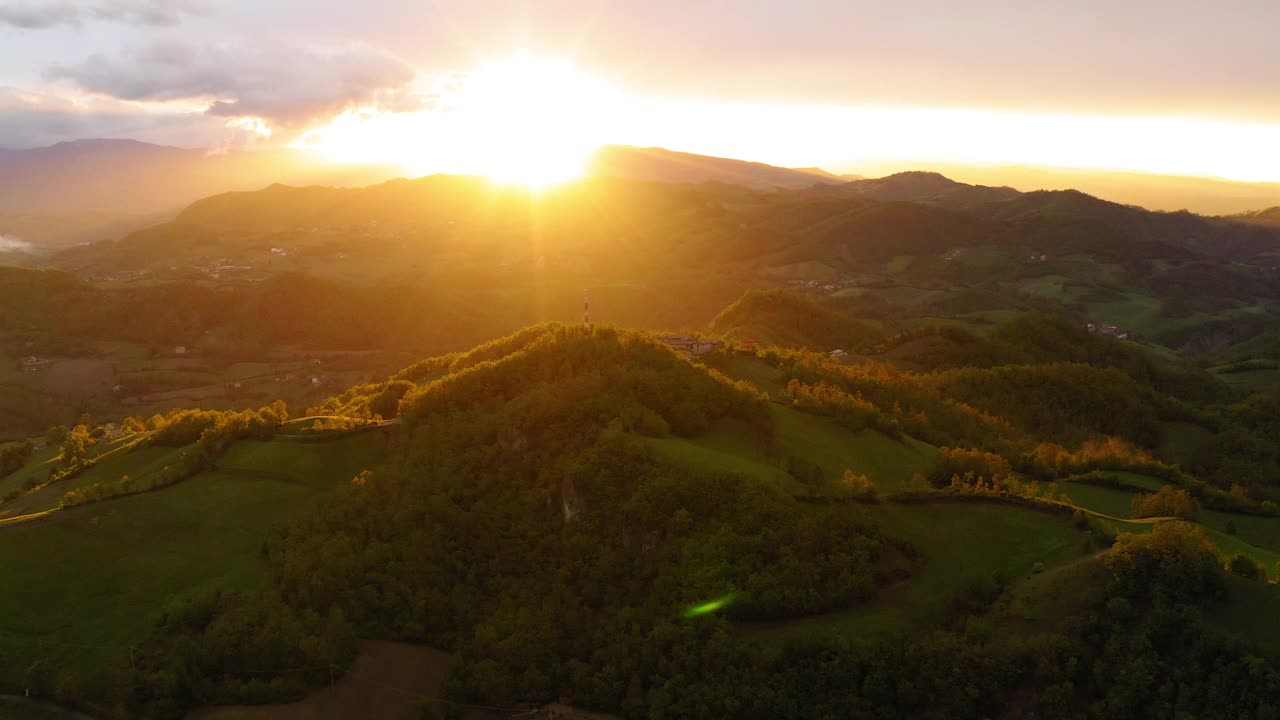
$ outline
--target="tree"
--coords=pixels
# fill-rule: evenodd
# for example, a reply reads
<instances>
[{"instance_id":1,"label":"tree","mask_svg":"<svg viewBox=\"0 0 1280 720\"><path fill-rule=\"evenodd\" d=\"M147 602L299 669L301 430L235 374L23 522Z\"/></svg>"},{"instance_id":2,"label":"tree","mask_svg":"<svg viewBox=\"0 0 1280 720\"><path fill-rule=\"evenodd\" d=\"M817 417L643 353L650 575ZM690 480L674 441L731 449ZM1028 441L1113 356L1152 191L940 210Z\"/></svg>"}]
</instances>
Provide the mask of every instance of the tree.
<instances>
[{"instance_id":1,"label":"tree","mask_svg":"<svg viewBox=\"0 0 1280 720\"><path fill-rule=\"evenodd\" d=\"M370 414L378 415L385 419L391 419L399 416L399 405L402 398L415 387L413 383L402 380L396 380L388 383L370 402Z\"/></svg>"},{"instance_id":2,"label":"tree","mask_svg":"<svg viewBox=\"0 0 1280 720\"><path fill-rule=\"evenodd\" d=\"M1242 554L1238 554L1230 560L1227 567L1228 571L1235 575L1251 580L1257 580L1262 579L1264 573L1260 565L1250 558Z\"/></svg>"},{"instance_id":3,"label":"tree","mask_svg":"<svg viewBox=\"0 0 1280 720\"><path fill-rule=\"evenodd\" d=\"M1111 551L1104 558L1104 564L1113 576L1112 592L1119 596L1137 598L1161 595L1180 600L1197 599L1218 595L1222 589L1222 571L1215 547L1201 527L1185 522L1158 523L1148 534L1121 533Z\"/></svg>"},{"instance_id":4,"label":"tree","mask_svg":"<svg viewBox=\"0 0 1280 720\"><path fill-rule=\"evenodd\" d=\"M32 440L27 439L21 443L0 448L0 477L3 477L22 468L34 453L35 447Z\"/></svg>"},{"instance_id":5,"label":"tree","mask_svg":"<svg viewBox=\"0 0 1280 720\"><path fill-rule=\"evenodd\" d=\"M62 459L65 465L69 466L77 464L86 458L89 450L97 441L90 436L90 430L84 425L76 425L67 435L61 446Z\"/></svg>"},{"instance_id":6,"label":"tree","mask_svg":"<svg viewBox=\"0 0 1280 720\"><path fill-rule=\"evenodd\" d=\"M65 425L51 426L46 433L45 437L46 441L49 445L59 444L66 439L68 433L68 429Z\"/></svg>"},{"instance_id":7,"label":"tree","mask_svg":"<svg viewBox=\"0 0 1280 720\"><path fill-rule=\"evenodd\" d=\"M1192 520L1199 516L1201 508L1199 503L1186 489L1176 489L1166 484L1155 493L1137 495L1132 502L1131 511L1134 518L1171 517Z\"/></svg>"},{"instance_id":8,"label":"tree","mask_svg":"<svg viewBox=\"0 0 1280 720\"><path fill-rule=\"evenodd\" d=\"M871 479L866 475L859 475L846 468L841 481L842 488L852 498L859 501L874 501L877 497L877 492Z\"/></svg>"}]
</instances>

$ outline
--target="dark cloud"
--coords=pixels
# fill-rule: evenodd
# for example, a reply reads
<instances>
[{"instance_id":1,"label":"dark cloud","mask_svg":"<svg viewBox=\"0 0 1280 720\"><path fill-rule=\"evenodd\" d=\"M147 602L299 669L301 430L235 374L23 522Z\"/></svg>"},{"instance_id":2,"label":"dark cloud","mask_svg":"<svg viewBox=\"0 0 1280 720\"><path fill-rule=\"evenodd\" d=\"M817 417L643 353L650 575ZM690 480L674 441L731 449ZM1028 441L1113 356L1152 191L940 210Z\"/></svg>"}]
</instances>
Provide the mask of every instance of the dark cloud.
<instances>
[{"instance_id":1,"label":"dark cloud","mask_svg":"<svg viewBox=\"0 0 1280 720\"><path fill-rule=\"evenodd\" d=\"M202 0L99 0L95 2L74 2L54 0L0 0L0 25L8 25L26 29L43 29L62 26L77 26L90 21L102 21L147 26L172 26L178 24L185 15L208 15L212 8Z\"/></svg>"},{"instance_id":2,"label":"dark cloud","mask_svg":"<svg viewBox=\"0 0 1280 720\"><path fill-rule=\"evenodd\" d=\"M40 29L62 25L77 24L82 18L82 8L70 3L51 2L29 3L0 3L0 23L26 29Z\"/></svg>"},{"instance_id":3,"label":"dark cloud","mask_svg":"<svg viewBox=\"0 0 1280 720\"><path fill-rule=\"evenodd\" d=\"M281 126L294 126L334 115L351 106L370 104L403 104L406 87L416 75L408 64L380 50L361 45L338 48L305 48L208 46L198 47L172 43L164 43L126 50L116 57L96 54L76 64L56 66L46 71L49 78L71 80L87 91L119 99L136 101L213 100L207 112L221 117L256 116Z\"/></svg>"}]
</instances>

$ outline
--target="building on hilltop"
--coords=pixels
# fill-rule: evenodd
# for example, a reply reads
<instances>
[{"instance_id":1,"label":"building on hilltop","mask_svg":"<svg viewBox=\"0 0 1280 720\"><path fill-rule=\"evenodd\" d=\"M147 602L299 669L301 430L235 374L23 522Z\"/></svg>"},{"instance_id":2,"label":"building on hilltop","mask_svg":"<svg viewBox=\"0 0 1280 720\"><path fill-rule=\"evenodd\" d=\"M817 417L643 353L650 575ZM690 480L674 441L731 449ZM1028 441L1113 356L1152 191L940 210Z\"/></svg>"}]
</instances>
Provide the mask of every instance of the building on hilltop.
<instances>
[{"instance_id":1,"label":"building on hilltop","mask_svg":"<svg viewBox=\"0 0 1280 720\"><path fill-rule=\"evenodd\" d=\"M722 350L725 346L722 341L700 338L685 334L670 334L659 336L658 340L666 344L687 357L701 356L717 350Z\"/></svg>"}]
</instances>

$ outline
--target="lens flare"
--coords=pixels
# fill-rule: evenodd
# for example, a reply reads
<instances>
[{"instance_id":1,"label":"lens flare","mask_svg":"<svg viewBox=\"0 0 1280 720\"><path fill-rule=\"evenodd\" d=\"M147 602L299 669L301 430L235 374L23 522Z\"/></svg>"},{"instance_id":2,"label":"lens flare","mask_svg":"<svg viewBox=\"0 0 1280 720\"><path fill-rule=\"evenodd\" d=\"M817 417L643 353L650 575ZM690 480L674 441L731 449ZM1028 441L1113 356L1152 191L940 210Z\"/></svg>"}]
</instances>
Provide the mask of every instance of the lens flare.
<instances>
[{"instance_id":1,"label":"lens flare","mask_svg":"<svg viewBox=\"0 0 1280 720\"><path fill-rule=\"evenodd\" d=\"M732 603L736 596L732 592L719 598L700 604L691 606L684 611L684 618L692 618L715 612Z\"/></svg>"}]
</instances>

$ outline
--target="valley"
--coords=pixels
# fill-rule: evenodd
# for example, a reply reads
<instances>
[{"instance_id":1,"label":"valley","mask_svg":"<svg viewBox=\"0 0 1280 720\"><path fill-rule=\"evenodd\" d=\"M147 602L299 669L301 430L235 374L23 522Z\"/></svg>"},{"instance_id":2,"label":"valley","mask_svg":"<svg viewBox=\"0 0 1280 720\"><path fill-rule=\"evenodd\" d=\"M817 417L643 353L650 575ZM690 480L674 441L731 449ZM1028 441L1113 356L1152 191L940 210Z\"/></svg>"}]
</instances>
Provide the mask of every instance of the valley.
<instances>
[{"instance_id":1,"label":"valley","mask_svg":"<svg viewBox=\"0 0 1280 720\"><path fill-rule=\"evenodd\" d=\"M1186 597L1202 614L1203 642L1248 642L1270 658L1280 640L1243 629L1276 608L1280 542L1274 331L1280 232L1243 221L1144 211L1078 195L968 186L928 173L780 188L590 178L539 194L448 175L352 189L274 187L202 199L169 221L121 238L49 253L46 268L0 267L0 432L11 459L0 479L0 558L16 589L0 595L0 691L35 694L101 717L338 717L371 702L387 717L491 717L516 711L752 717L733 692L748 678L771 717L801 716L778 683L835 683L826 657L871 688L875 656L900 669L917 658L1005 666L963 697L941 677L932 696L885 687L876 703L912 715L926 702L986 713L1015 693L1032 693L1036 708L1078 707L1119 691L1070 669L1070 653L1106 657L1080 624L1132 623L1105 608L1153 600L1123 587L1117 552L1177 552L1204 566L1209 590ZM833 707L858 707L870 696L831 692ZM1156 633L1165 616L1152 610L1134 633ZM702 680L693 667L737 668ZM1030 655L1060 668L1026 671ZM1064 696L1054 676L1080 683Z\"/></svg>"}]
</instances>

